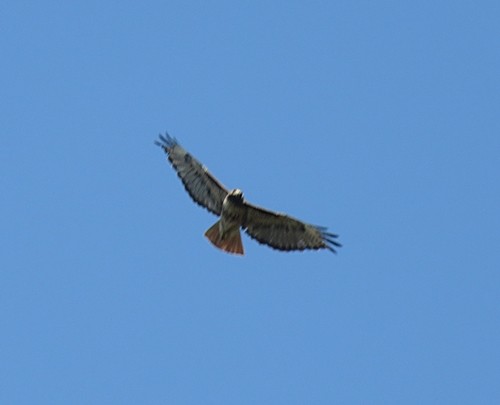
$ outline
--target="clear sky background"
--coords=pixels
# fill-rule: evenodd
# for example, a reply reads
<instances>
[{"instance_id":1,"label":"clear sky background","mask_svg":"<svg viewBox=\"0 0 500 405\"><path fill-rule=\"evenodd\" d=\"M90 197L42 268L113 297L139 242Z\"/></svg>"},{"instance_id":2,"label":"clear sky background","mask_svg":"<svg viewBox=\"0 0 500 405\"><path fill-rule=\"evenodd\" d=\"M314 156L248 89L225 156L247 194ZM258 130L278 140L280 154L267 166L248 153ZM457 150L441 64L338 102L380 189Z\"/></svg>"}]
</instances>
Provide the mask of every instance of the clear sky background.
<instances>
[{"instance_id":1,"label":"clear sky background","mask_svg":"<svg viewBox=\"0 0 500 405\"><path fill-rule=\"evenodd\" d=\"M168 1L2 2L0 7L1 91L0 402L11 404L500 404L500 4L496 1L449 1ZM328 251L285 253L272 250L244 236L245 257L234 257L212 247L202 234L217 219L191 201L154 139L166 129L229 188L240 187L250 201L338 232L344 246L336 256Z\"/></svg>"}]
</instances>

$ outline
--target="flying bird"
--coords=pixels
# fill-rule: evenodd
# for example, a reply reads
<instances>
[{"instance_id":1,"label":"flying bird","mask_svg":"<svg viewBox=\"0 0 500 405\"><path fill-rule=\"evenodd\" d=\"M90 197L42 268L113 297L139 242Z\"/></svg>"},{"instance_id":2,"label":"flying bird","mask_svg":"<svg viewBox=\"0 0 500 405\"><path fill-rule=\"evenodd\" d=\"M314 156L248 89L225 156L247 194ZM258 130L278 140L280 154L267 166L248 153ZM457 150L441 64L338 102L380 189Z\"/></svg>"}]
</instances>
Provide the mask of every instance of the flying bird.
<instances>
[{"instance_id":1,"label":"flying bird","mask_svg":"<svg viewBox=\"0 0 500 405\"><path fill-rule=\"evenodd\" d=\"M338 235L327 232L327 228L308 224L282 213L275 212L258 207L249 203L244 199L242 191L238 189L228 190L196 159L179 144L176 139L166 133L164 137L160 133L159 138L155 143L163 149L189 195L195 202L221 218L206 231L205 235L212 244L226 252L240 255L244 254L240 231L240 227L253 239L272 248L283 251L328 249L332 252L337 253L335 249L342 246L337 240Z\"/></svg>"}]
</instances>

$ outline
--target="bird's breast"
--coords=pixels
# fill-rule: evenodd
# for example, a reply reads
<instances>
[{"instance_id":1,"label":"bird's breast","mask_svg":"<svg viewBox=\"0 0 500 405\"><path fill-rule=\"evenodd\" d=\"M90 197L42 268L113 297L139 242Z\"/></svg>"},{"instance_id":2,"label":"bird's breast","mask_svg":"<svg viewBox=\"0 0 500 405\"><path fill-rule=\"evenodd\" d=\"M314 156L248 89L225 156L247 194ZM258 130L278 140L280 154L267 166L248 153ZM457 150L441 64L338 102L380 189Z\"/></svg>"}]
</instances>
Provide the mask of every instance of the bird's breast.
<instances>
[{"instance_id":1,"label":"bird's breast","mask_svg":"<svg viewBox=\"0 0 500 405\"><path fill-rule=\"evenodd\" d=\"M232 223L236 222L240 225L242 223L245 213L246 208L245 204L237 203L228 198L226 198L223 203L221 217L228 222L232 222Z\"/></svg>"}]
</instances>

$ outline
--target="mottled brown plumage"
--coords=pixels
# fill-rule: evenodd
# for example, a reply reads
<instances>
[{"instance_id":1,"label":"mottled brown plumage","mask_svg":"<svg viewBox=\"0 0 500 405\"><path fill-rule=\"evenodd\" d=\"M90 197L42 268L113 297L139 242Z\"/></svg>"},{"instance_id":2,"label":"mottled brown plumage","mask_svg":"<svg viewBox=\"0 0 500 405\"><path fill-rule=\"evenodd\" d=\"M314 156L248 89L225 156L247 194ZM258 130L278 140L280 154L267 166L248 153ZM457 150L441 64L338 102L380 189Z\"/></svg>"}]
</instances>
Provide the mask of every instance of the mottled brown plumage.
<instances>
[{"instance_id":1,"label":"mottled brown plumage","mask_svg":"<svg viewBox=\"0 0 500 405\"><path fill-rule=\"evenodd\" d=\"M252 238L275 249L285 251L314 249L327 249L336 253L335 248L341 247L340 243L336 241L337 235L327 232L326 228L308 224L284 214L270 211L253 205L246 202L241 191L237 189L229 191L197 160L178 144L175 138L170 137L167 132L166 136L160 135L160 140L154 142L164 150L190 196L198 204L221 218L205 232L205 236L217 247L229 253L244 255L240 232L240 227Z\"/></svg>"}]
</instances>

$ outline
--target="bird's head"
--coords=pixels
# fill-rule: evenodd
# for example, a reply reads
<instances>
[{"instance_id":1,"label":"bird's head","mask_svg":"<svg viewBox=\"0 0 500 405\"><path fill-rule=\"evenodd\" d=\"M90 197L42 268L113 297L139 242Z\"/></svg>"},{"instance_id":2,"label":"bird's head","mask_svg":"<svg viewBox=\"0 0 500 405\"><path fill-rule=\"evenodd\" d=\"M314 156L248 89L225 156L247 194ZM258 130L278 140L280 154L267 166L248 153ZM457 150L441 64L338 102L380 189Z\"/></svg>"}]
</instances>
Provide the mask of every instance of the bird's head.
<instances>
[{"instance_id":1,"label":"bird's head","mask_svg":"<svg viewBox=\"0 0 500 405\"><path fill-rule=\"evenodd\" d=\"M243 194L241 190L239 189L233 189L233 190L229 192L228 197L233 203L243 203Z\"/></svg>"}]
</instances>

